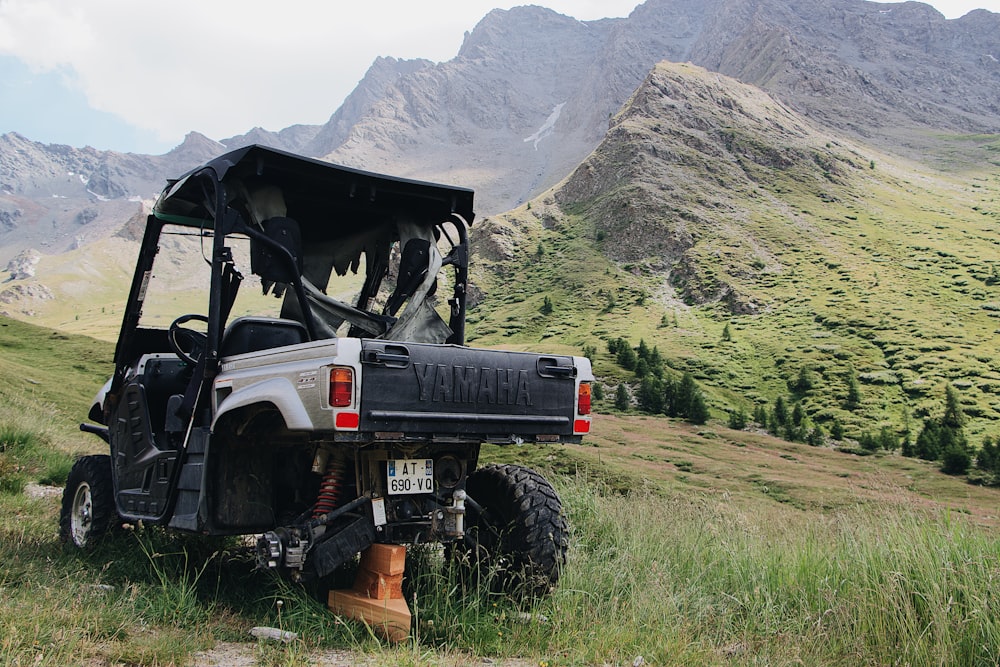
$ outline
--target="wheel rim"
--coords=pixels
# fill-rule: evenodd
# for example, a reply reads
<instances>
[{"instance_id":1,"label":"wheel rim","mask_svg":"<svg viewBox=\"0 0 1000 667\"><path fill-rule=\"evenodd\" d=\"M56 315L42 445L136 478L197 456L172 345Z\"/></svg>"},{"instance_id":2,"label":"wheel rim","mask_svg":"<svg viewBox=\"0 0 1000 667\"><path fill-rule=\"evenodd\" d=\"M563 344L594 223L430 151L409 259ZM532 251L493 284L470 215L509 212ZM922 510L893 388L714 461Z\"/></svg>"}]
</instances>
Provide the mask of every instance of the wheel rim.
<instances>
[{"instance_id":1,"label":"wheel rim","mask_svg":"<svg viewBox=\"0 0 1000 667\"><path fill-rule=\"evenodd\" d=\"M86 546L93 519L93 500L90 485L83 481L77 488L74 496L70 520L70 530L73 541L79 547Z\"/></svg>"}]
</instances>

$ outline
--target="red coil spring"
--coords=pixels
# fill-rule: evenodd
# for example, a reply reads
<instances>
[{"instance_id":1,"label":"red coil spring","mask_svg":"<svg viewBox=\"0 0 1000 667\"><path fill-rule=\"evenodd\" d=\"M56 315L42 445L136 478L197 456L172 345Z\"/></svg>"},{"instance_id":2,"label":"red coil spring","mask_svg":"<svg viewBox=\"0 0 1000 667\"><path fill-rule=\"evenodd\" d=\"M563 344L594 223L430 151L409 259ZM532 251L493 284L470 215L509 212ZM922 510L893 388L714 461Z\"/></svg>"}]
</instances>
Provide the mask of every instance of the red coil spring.
<instances>
[{"instance_id":1,"label":"red coil spring","mask_svg":"<svg viewBox=\"0 0 1000 667\"><path fill-rule=\"evenodd\" d=\"M340 493L344 467L341 462L334 460L330 460L328 464L327 471L321 483L316 502L313 511L313 518L317 518L331 511L337 507Z\"/></svg>"}]
</instances>

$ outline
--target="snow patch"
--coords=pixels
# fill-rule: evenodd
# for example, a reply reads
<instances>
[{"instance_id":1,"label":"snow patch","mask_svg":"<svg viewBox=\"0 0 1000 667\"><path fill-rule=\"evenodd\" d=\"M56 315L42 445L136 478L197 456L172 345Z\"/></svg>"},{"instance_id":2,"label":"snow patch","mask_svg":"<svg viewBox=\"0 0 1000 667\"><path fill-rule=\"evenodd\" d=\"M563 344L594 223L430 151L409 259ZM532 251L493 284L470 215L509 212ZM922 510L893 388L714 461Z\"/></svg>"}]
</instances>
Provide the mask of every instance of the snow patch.
<instances>
[{"instance_id":1,"label":"snow patch","mask_svg":"<svg viewBox=\"0 0 1000 667\"><path fill-rule=\"evenodd\" d=\"M99 194L93 191L88 188L86 192L97 199L97 200L106 202L111 200L109 198Z\"/></svg>"},{"instance_id":2,"label":"snow patch","mask_svg":"<svg viewBox=\"0 0 1000 667\"><path fill-rule=\"evenodd\" d=\"M566 102L564 102L555 106L553 110L540 128L533 134L522 141L526 142L533 142L533 147L537 150L538 143L543 139L553 133L554 126L557 121Z\"/></svg>"}]
</instances>

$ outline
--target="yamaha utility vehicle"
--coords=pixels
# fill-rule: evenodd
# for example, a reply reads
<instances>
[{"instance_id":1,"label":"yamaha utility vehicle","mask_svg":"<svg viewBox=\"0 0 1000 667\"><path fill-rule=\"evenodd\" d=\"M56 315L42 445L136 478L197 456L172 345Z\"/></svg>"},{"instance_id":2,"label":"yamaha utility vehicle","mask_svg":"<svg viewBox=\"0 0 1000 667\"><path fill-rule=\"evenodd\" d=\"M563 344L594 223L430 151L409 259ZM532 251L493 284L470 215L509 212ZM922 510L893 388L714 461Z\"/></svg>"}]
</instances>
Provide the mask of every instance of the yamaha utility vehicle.
<instances>
[{"instance_id":1,"label":"yamaha utility vehicle","mask_svg":"<svg viewBox=\"0 0 1000 667\"><path fill-rule=\"evenodd\" d=\"M110 454L83 457L73 466L63 498L60 525L63 540L82 549L115 524L142 522L205 535L255 535L260 567L282 569L298 580L325 576L373 544L447 543L449 553L508 571L508 582L542 594L555 584L567 549L567 528L557 493L539 473L517 465L479 465L481 443L579 442L590 429L590 362L580 357L471 348L464 345L470 226L474 219L472 190L367 173L255 145L227 153L167 184L147 218L114 358L115 374L99 392L84 428L105 438Z\"/></svg>"}]
</instances>

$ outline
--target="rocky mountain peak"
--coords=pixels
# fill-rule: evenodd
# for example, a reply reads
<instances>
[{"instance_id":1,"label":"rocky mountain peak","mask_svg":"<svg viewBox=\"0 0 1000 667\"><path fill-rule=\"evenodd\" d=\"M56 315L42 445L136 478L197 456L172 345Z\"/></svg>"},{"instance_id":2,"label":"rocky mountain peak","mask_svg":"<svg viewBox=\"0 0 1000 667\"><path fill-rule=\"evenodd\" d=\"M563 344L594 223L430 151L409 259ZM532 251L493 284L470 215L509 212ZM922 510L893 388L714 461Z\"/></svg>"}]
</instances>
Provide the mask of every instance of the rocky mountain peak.
<instances>
[{"instance_id":1,"label":"rocky mountain peak","mask_svg":"<svg viewBox=\"0 0 1000 667\"><path fill-rule=\"evenodd\" d=\"M445 63L377 57L358 86L323 126L298 125L275 132L256 128L220 143L194 132L165 156L142 156L38 144L14 133L0 137L0 259L7 259L26 245L68 247L70 237L112 230L104 211L118 203L153 197L170 178L226 150L257 142L349 165L423 179L450 182L474 188L480 213L498 213L528 200L564 179L602 140L613 117L658 61L690 62L765 91L812 122L877 143L885 150L921 159L938 132L985 133L1000 131L1000 15L980 9L951 22L922 2L884 3L848 0L647 0L627 18L581 21L535 5L489 12L467 35L457 57ZM77 210L97 210L99 215L81 226Z\"/></svg>"}]
</instances>

